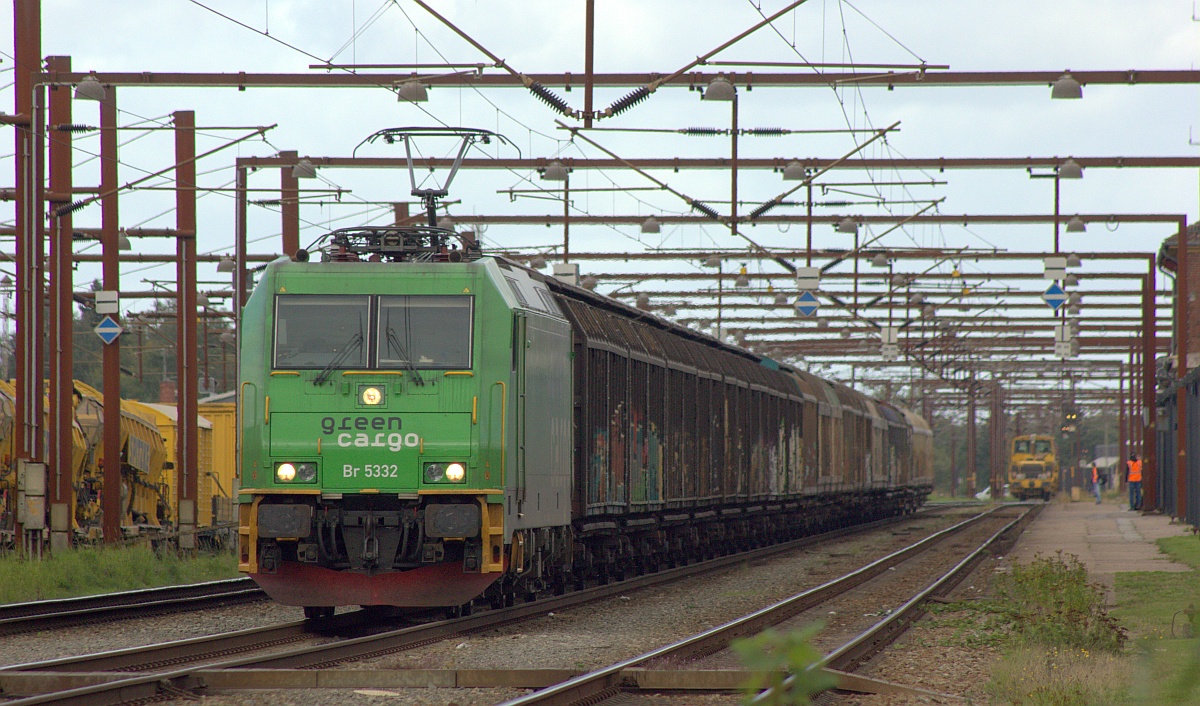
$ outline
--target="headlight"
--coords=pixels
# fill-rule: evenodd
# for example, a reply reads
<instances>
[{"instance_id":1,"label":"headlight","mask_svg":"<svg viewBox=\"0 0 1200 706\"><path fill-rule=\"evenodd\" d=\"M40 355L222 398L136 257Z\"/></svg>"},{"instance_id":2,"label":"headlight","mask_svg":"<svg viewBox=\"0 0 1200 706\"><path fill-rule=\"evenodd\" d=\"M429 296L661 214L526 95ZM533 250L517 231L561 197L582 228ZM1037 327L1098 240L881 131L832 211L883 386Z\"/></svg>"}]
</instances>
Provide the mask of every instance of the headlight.
<instances>
[{"instance_id":1,"label":"headlight","mask_svg":"<svg viewBox=\"0 0 1200 706\"><path fill-rule=\"evenodd\" d=\"M317 466L315 462L282 462L275 465L275 477L277 482L286 483L312 483L316 481L317 477Z\"/></svg>"},{"instance_id":2,"label":"headlight","mask_svg":"<svg viewBox=\"0 0 1200 706\"><path fill-rule=\"evenodd\" d=\"M443 462L432 462L424 464L424 481L427 483L440 483L444 482L457 483L461 483L465 481L466 475L466 469L464 463L454 462L447 463Z\"/></svg>"},{"instance_id":3,"label":"headlight","mask_svg":"<svg viewBox=\"0 0 1200 706\"><path fill-rule=\"evenodd\" d=\"M359 387L359 400L361 404L368 406L373 406L380 405L383 400L384 394L381 387L373 385L363 385Z\"/></svg>"},{"instance_id":4,"label":"headlight","mask_svg":"<svg viewBox=\"0 0 1200 706\"><path fill-rule=\"evenodd\" d=\"M424 481L430 483L434 483L443 481L445 477L446 464L440 463L427 463L424 468Z\"/></svg>"}]
</instances>

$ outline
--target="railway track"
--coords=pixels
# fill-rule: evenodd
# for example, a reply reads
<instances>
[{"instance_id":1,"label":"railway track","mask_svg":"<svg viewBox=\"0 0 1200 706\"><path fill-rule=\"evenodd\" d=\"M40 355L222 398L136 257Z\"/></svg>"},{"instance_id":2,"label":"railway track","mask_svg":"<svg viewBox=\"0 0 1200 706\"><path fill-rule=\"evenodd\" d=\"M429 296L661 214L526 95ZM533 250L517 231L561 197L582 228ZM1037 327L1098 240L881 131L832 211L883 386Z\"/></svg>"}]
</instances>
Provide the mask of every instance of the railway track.
<instances>
[{"instance_id":1,"label":"railway track","mask_svg":"<svg viewBox=\"0 0 1200 706\"><path fill-rule=\"evenodd\" d=\"M0 605L0 635L103 622L131 617L141 617L265 600L267 596L248 578L241 578L78 597Z\"/></svg>"},{"instance_id":2,"label":"railway track","mask_svg":"<svg viewBox=\"0 0 1200 706\"><path fill-rule=\"evenodd\" d=\"M276 674L304 667L306 675L323 674L317 668L404 650L456 636L484 631L638 589L691 577L854 534L906 522L910 518L896 518L806 538L610 584L475 615L370 634L354 634L361 631L378 630L379 621L361 610L318 621L298 621L288 624L96 654L11 666L0 669L0 696L38 694L10 702L18 704L52 703L116 704L153 697L165 688L194 688L210 682L214 675L237 672L243 677L266 670ZM334 640L325 644L287 648L291 644L315 638ZM140 676L130 676L130 671L151 672ZM510 678L520 679L516 672Z\"/></svg>"},{"instance_id":3,"label":"railway track","mask_svg":"<svg viewBox=\"0 0 1200 706\"><path fill-rule=\"evenodd\" d=\"M583 703L595 704L623 692L675 692L693 690L733 690L744 684L749 674L736 670L709 671L646 669L647 664L666 662L678 663L696 655L710 654L724 649L735 639L780 623L800 611L813 606L844 590L847 581L865 574L876 576L895 565L895 559L914 550L921 544L946 538L963 529L976 518L943 531L841 578L764 609L699 634L618 663L574 677L528 695L504 702L501 706L572 706ZM889 692L907 692L916 696L945 696L860 677L853 674L856 669L888 646L921 616L923 603L933 597L947 595L1000 541L1015 540L1018 530L1040 509L1040 505L1026 507L1019 516L1005 524L950 569L909 599L903 606L828 654L814 668L829 670L838 680L838 688L870 693ZM754 702L767 702L767 694L762 693Z\"/></svg>"}]
</instances>

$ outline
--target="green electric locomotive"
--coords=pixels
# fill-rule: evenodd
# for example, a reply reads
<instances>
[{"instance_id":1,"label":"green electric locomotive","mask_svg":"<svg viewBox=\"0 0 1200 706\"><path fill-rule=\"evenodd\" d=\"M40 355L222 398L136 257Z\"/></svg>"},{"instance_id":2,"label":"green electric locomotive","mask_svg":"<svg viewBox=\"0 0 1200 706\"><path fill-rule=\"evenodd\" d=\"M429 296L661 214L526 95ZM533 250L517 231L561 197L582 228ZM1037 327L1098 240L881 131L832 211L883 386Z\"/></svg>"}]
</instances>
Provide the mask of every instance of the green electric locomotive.
<instances>
[{"instance_id":1,"label":"green electric locomotive","mask_svg":"<svg viewBox=\"0 0 1200 706\"><path fill-rule=\"evenodd\" d=\"M524 539L537 543L544 556L569 551L571 438L570 329L544 285L498 259L482 259L472 240L432 228L353 228L333 233L320 262L278 260L268 265L243 311L241 355L242 472L240 564L279 603L304 606L309 616L330 613L335 605L453 606L468 603L508 570L509 562L524 563ZM514 440L524 438L523 428L534 429L542 441L528 448L513 448ZM506 537L518 530L519 546L506 548Z\"/></svg>"},{"instance_id":2,"label":"green electric locomotive","mask_svg":"<svg viewBox=\"0 0 1200 706\"><path fill-rule=\"evenodd\" d=\"M344 229L330 234L315 262L303 251L267 265L242 315L241 414L240 567L275 599L321 617L340 604L468 608L477 597L499 606L539 592L577 587L913 510L932 488L932 449L929 426L916 415L498 257L483 257L471 238L429 226Z\"/></svg>"}]
</instances>

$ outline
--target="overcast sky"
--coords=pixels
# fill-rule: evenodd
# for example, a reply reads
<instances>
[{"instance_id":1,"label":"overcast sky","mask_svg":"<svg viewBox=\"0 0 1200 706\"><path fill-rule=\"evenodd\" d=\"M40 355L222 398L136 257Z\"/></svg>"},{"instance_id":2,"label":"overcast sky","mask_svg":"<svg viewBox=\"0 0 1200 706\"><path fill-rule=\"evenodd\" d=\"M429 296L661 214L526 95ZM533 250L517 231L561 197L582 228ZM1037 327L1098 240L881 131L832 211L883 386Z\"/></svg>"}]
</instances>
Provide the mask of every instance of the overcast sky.
<instances>
[{"instance_id":1,"label":"overcast sky","mask_svg":"<svg viewBox=\"0 0 1200 706\"><path fill-rule=\"evenodd\" d=\"M1192 3L1184 0L1082 0L986 2L982 0L811 0L718 56L719 60L947 64L954 71L1193 69L1198 45ZM72 56L74 70L308 72L314 56L340 64L489 61L410 0L44 0L43 54ZM879 127L901 120L900 132L862 154L875 157L1186 156L1197 153L1189 138L1199 140L1197 87L1087 86L1082 101L1050 101L1048 86L987 88L758 89L740 94L740 124L744 127L824 128ZM123 125L164 120L173 110L195 110L198 126L278 125L266 138L228 150L200 164L205 187L231 183L233 158L290 149L312 156L347 156L364 137L383 127L440 123L492 129L509 137L526 157L597 157L598 151L555 130L556 114L523 90L438 88L419 109L384 88L350 90L120 89ZM605 0L596 4L596 70L670 73L786 5L778 0ZM583 72L584 1L464 1L431 3L472 37L521 72ZM1063 213L1187 213L1195 221L1200 188L1195 170L1091 170L1082 181L1062 184ZM884 196L901 201L945 198L940 213L1049 213L1053 187L1019 170L905 174L903 178L949 180L947 186L881 190ZM304 206L302 245L334 226L386 222L387 208L353 203L407 200L408 180L404 173L322 170L321 180L353 191L339 206ZM497 190L538 187L537 174L489 170L462 174L453 186L454 214L560 214L560 204L498 195ZM1050 249L1050 227L917 226L885 236L885 246L995 247L1023 251ZM608 251L664 247L736 247L724 228L715 225L665 228L659 236L642 236L636 227L573 229L573 248ZM603 127L728 126L729 104L706 103L684 88L663 88L651 99ZM725 156L728 139L598 133L593 137L623 156ZM849 135L745 138L740 149L746 156L834 158L854 148ZM573 204L578 214L687 214L687 205L665 193L635 192L628 195L579 194ZM1152 250L1170 233L1162 227L1124 225L1114 230L1093 226L1084 236L1064 235L1064 248L1077 251ZM229 194L212 193L200 201L200 251L232 252L234 212ZM121 180L128 181L171 164L171 135L163 131L143 136L123 148ZM127 226L173 226L169 192L145 192L122 198L122 222ZM561 237L560 229L497 227L487 230L484 243L493 247L553 247ZM715 201L728 197L727 174L658 174L691 197ZM269 208L255 208L250 219L255 252L278 252L279 215ZM777 173L744 174L739 185L743 200L765 202L784 188ZM572 187L648 186L637 174L615 171L574 175ZM769 247L797 247L803 228L750 227L750 235ZM149 289L142 279L173 280L173 267L125 267L125 289ZM95 137L79 141L77 184L96 182ZM911 213L923 205L897 203L884 210L867 206L840 209L850 214ZM819 247L848 247L848 238L825 225L817 234ZM199 150L215 147L238 133L201 130ZM11 67L11 15L0 17L5 66ZM75 102L75 122L98 123L96 104ZM78 225L98 225L99 209L93 206L75 216ZM400 156L400 149L369 145L358 154ZM606 105L628 89L597 92L597 105ZM274 173L253 176L251 186L277 186ZM645 271L646 266L612 263L605 271ZM838 171L837 181L863 180L869 175ZM995 271L995 266L967 262L966 272ZM582 107L582 90L559 94ZM90 281L96 269L81 265L78 280ZM880 170L869 178L894 181L898 174ZM170 244L147 242L140 249L164 251ZM443 154L450 145L430 144L426 153ZM680 263L672 269L695 272L696 263ZM208 268L201 281L224 280Z\"/></svg>"}]
</instances>

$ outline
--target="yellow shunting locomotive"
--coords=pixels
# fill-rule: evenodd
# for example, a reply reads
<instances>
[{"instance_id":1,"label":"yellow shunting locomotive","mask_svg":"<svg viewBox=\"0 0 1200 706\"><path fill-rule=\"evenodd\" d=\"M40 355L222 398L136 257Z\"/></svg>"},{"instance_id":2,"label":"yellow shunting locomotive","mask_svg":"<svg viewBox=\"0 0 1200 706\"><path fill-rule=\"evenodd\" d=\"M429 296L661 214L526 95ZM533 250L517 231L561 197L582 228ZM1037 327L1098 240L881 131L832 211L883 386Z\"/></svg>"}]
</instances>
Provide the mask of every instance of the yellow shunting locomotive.
<instances>
[{"instance_id":1,"label":"yellow shunting locomotive","mask_svg":"<svg viewBox=\"0 0 1200 706\"><path fill-rule=\"evenodd\" d=\"M1041 498L1047 501L1059 486L1059 462L1055 440L1052 436L1033 434L1013 437L1009 469L1009 493L1017 499Z\"/></svg>"}]
</instances>

